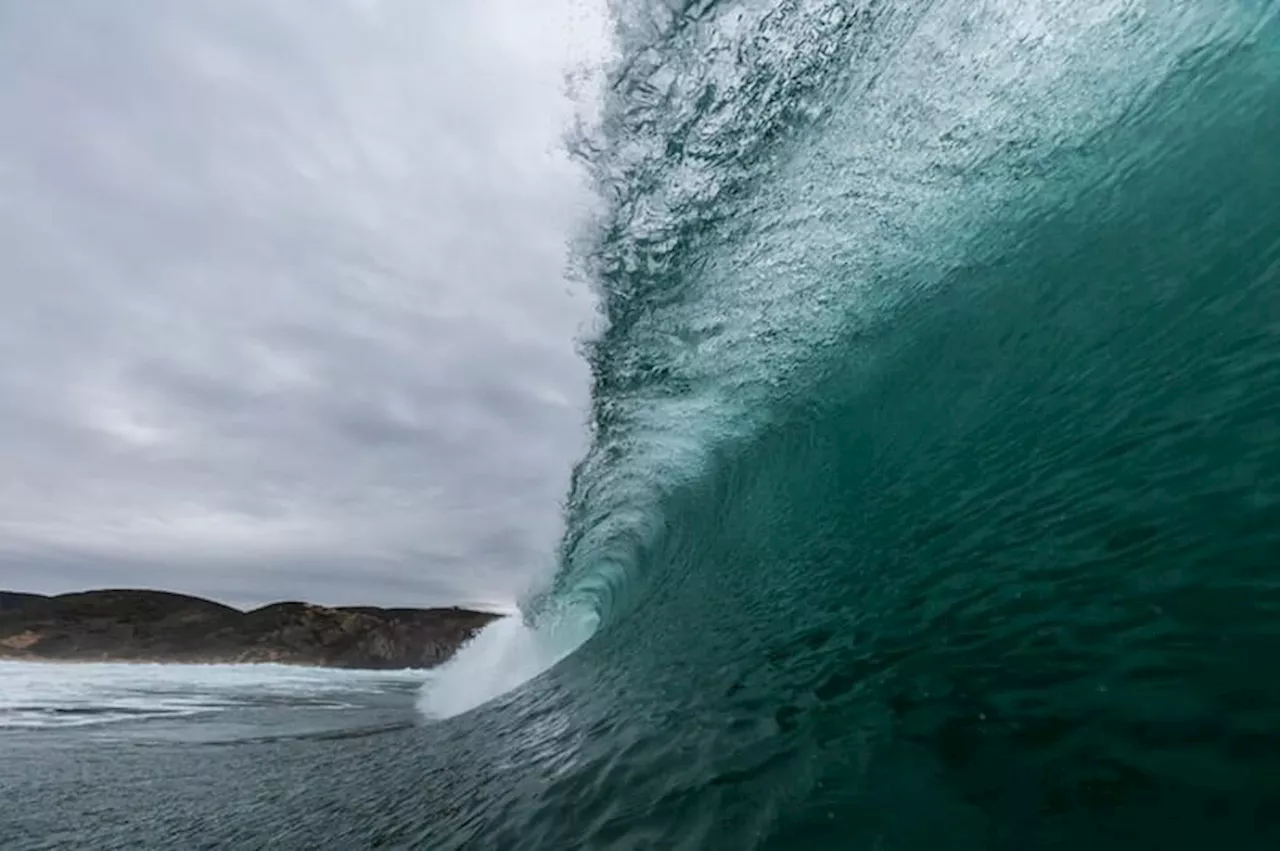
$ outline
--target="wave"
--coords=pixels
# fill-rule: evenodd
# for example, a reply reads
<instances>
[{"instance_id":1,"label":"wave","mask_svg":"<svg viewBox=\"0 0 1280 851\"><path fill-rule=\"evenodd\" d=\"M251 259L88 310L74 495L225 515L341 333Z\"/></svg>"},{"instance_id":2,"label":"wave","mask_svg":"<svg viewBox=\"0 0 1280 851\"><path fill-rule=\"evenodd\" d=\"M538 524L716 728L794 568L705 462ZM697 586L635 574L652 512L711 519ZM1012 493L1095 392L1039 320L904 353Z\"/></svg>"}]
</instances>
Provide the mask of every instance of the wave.
<instances>
[{"instance_id":1,"label":"wave","mask_svg":"<svg viewBox=\"0 0 1280 851\"><path fill-rule=\"evenodd\" d=\"M1187 815L1180 828L1159 816L1278 800L1262 732L1279 719L1280 695L1259 671L1280 648L1280 430L1280 157L1280 8L1273 3L914 3L748 0L616 5L619 60L610 70L600 126L572 142L608 207L580 263L599 289L607 329L587 346L593 377L592 449L574 472L559 571L548 589L465 648L422 700L439 718L485 706L452 722L456 792L439 792L438 847L1065 847L1122 847L1125 835L1184 848L1193 836L1252 848L1248 825Z\"/></svg>"},{"instance_id":2,"label":"wave","mask_svg":"<svg viewBox=\"0 0 1280 851\"><path fill-rule=\"evenodd\" d=\"M1230 19L1215 6L1184 6L1136 18L1130 4L1027 3L975 10L964 4L788 3L695 3L622 20L625 61L610 85L618 101L588 159L613 211L591 262L603 293L609 329L593 348L595 446L575 477L559 595L589 597L605 620L646 569L674 511L665 508L688 488L703 488L784 419L868 386L875 371L912 332L896 326L933 293L958 287L957 271L1000 260L1018 226L1072 205L1128 155L1133 129L1153 99L1193 101L1198 92L1179 89L1213 74L1212 59L1274 18L1274 8ZM1164 141L1177 139L1178 121L1212 121L1219 109L1161 103ZM1276 80L1254 56L1255 85Z\"/></svg>"},{"instance_id":3,"label":"wave","mask_svg":"<svg viewBox=\"0 0 1280 851\"><path fill-rule=\"evenodd\" d=\"M462 703L469 707L526 680L568 653L642 586L682 491L705 486L728 465L727 458L830 388L830 374L854 361L861 374L844 386L861 387L895 341L877 339L913 304L950 285L955 270L985 262L1006 248L1007 228L1063 208L1107 174L1145 104L1191 80L1210 57L1264 31L1275 12L1262 6L1233 18L1206 4L1138 16L1127 3L1095 4L1086 9L1050 1L977 11L954 4L851 4L844 2L709 3L626 5L615 10L623 56L609 76L610 99L603 127L573 143L611 209L584 264L601 294L608 331L588 345L594 376L593 449L575 473L560 572L551 591L526 604L523 625L500 623L455 668L483 671L501 681ZM567 620L576 622L556 641L539 636ZM1169 120L1187 120L1175 108L1164 106Z\"/></svg>"}]
</instances>

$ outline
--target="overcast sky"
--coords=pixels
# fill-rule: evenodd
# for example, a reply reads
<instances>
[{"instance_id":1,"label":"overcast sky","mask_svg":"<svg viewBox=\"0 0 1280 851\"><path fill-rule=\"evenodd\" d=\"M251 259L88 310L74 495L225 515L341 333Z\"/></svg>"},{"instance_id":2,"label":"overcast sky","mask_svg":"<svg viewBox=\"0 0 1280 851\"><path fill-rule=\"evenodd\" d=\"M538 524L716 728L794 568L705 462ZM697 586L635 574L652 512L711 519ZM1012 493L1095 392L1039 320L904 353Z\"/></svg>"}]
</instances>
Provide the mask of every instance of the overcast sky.
<instances>
[{"instance_id":1,"label":"overcast sky","mask_svg":"<svg viewBox=\"0 0 1280 851\"><path fill-rule=\"evenodd\" d=\"M565 70L602 55L601 23L572 0L220 0L216 2L61 0L0 4L0 588L49 592L113 586L155 587L206 595L241 605L296 598L326 603L510 605L551 564L570 467L583 450L588 375L575 344L596 322L592 296L565 275L567 243L593 201L557 143L574 107L564 93Z\"/></svg>"}]
</instances>

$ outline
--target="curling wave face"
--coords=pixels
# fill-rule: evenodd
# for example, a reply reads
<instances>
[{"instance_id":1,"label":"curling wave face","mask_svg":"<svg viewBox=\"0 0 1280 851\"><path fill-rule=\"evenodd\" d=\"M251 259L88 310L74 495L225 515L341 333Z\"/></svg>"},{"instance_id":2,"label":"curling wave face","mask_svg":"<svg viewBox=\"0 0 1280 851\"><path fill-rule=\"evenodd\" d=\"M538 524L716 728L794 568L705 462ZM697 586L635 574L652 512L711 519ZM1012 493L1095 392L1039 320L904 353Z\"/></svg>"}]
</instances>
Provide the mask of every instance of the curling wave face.
<instances>
[{"instance_id":1,"label":"curling wave face","mask_svg":"<svg viewBox=\"0 0 1280 851\"><path fill-rule=\"evenodd\" d=\"M593 447L573 476L560 573L523 615L489 629L444 672L469 698L434 697L437 717L484 706L449 722L448 786L426 792L433 847L943 848L1128 847L1265 847L1280 828L1264 814L1280 800L1280 756L1263 744L1280 719L1280 691L1267 673L1280 653L1280 27L1275 3L854 3L815 0L618 4L619 58L610 75L601 127L574 142L609 207L583 263L601 294L608 329L589 346L594 379Z\"/></svg>"}]
</instances>

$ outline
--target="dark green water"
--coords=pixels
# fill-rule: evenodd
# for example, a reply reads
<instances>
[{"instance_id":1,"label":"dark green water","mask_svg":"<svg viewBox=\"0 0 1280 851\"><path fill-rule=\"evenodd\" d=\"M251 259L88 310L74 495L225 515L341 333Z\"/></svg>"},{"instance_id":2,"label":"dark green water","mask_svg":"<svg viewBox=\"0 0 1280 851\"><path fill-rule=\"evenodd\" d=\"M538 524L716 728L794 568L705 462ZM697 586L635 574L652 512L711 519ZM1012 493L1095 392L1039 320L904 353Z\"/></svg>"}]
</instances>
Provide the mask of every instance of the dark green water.
<instances>
[{"instance_id":1,"label":"dark green water","mask_svg":"<svg viewBox=\"0 0 1280 851\"><path fill-rule=\"evenodd\" d=\"M589 351L595 377L595 447L575 475L561 576L528 615L539 636L596 630L587 642L540 677L472 712L441 722L359 739L199 751L198 793L171 787L167 806L191 809L162 832L120 827L110 847L225 847L418 847L446 849L1268 849L1280 847L1280 6L1273 2L745 2L641 3L619 8L621 49L600 133L576 143L610 203L581 265L599 284L610 327ZM88 827L94 819L90 793L62 805ZM182 753L119 756L172 771ZM159 803L133 789L114 804L147 812Z\"/></svg>"}]
</instances>

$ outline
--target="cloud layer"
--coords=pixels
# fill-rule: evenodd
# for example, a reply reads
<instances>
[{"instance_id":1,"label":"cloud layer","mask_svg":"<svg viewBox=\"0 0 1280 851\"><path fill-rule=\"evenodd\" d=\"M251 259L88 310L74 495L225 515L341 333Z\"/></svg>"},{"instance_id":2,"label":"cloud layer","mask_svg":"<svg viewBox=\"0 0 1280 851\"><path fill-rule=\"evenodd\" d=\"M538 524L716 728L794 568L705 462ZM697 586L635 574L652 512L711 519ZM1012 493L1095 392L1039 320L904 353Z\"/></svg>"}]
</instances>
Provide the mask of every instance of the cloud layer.
<instances>
[{"instance_id":1,"label":"cloud layer","mask_svg":"<svg viewBox=\"0 0 1280 851\"><path fill-rule=\"evenodd\" d=\"M285 597L327 602L508 604L550 564L570 465L583 450L587 375L575 344L595 320L591 296L565 275L567 243L593 202L557 144L573 108L562 91L566 67L599 58L599 25L579 7L497 0L461 4L236 0L211 4L66 2L16 5L0 15L0 587L50 591L122 585L183 589L246 605Z\"/></svg>"}]
</instances>

